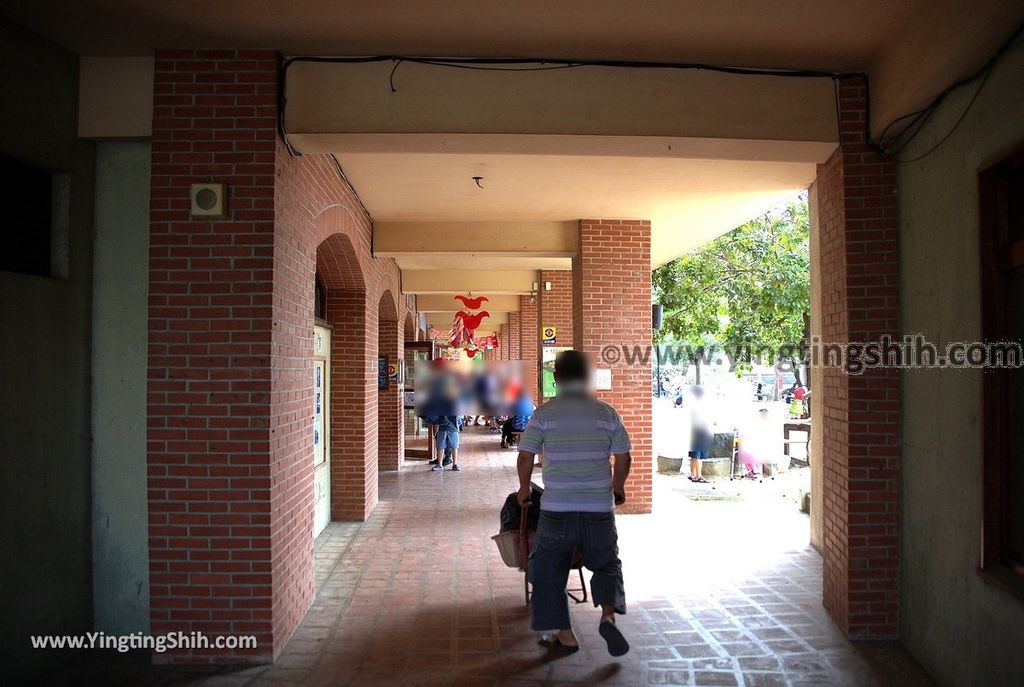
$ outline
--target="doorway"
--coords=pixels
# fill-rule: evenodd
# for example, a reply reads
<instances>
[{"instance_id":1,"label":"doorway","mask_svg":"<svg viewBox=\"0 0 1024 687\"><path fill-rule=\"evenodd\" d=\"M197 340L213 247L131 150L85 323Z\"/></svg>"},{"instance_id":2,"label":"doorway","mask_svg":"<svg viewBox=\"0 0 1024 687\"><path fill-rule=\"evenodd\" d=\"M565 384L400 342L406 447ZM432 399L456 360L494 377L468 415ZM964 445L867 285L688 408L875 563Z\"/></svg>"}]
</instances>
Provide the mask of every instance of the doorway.
<instances>
[{"instance_id":1,"label":"doorway","mask_svg":"<svg viewBox=\"0 0 1024 687\"><path fill-rule=\"evenodd\" d=\"M433 341L416 341L406 340L404 346L403 414L403 430L405 434L404 453L406 459L415 460L430 460L434 454L433 435L433 428L417 416L415 406L415 371L417 366L429 363L435 356L435 349Z\"/></svg>"},{"instance_id":2,"label":"doorway","mask_svg":"<svg viewBox=\"0 0 1024 687\"><path fill-rule=\"evenodd\" d=\"M330 331L326 326L315 325L313 336L314 363L313 368L313 454L314 478L314 501L313 538L317 537L331 520L330 493L330 442L326 440L330 435L330 408L329 377Z\"/></svg>"}]
</instances>

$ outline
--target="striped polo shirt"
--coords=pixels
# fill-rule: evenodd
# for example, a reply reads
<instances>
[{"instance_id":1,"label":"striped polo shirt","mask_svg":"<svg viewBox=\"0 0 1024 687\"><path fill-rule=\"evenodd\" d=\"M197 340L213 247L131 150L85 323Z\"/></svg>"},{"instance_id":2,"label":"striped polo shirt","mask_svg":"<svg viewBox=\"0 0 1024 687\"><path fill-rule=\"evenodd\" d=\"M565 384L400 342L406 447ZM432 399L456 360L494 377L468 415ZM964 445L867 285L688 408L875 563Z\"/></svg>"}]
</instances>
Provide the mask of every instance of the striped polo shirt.
<instances>
[{"instance_id":1,"label":"striped polo shirt","mask_svg":"<svg viewBox=\"0 0 1024 687\"><path fill-rule=\"evenodd\" d=\"M539 407L526 427L519 444L520 450L543 455L544 493L541 502L542 510L556 512L611 512L614 508L610 455L631 450L629 437L618 413L609 405L585 393L567 390Z\"/></svg>"}]
</instances>

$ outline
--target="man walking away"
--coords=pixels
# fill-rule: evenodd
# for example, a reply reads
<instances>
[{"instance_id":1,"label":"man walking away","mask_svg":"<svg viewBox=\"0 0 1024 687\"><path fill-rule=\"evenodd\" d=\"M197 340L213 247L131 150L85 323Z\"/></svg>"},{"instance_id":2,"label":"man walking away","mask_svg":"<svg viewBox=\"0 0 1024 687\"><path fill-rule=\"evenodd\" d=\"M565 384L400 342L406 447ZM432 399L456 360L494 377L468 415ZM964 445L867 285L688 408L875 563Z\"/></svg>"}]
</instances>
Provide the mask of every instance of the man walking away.
<instances>
[{"instance_id":1,"label":"man walking away","mask_svg":"<svg viewBox=\"0 0 1024 687\"><path fill-rule=\"evenodd\" d=\"M530 556L529 571L533 585L531 629L545 633L540 644L568 654L578 650L578 642L572 630L566 588L574 550L578 550L585 566L593 572L591 587L594 604L602 609L599 630L613 656L625 655L630 646L615 624L615 615L625 613L625 594L614 519L614 505L625 503L625 483L631 466L630 441L619 415L611 406L596 399L591 388L591 367L584 353L570 349L557 354L554 369L557 397L536 409L521 438L518 457L519 490L517 500L525 508L531 497L530 483L535 455L543 453L544 491L534 553ZM614 470L609 462L614 454Z\"/></svg>"}]
</instances>

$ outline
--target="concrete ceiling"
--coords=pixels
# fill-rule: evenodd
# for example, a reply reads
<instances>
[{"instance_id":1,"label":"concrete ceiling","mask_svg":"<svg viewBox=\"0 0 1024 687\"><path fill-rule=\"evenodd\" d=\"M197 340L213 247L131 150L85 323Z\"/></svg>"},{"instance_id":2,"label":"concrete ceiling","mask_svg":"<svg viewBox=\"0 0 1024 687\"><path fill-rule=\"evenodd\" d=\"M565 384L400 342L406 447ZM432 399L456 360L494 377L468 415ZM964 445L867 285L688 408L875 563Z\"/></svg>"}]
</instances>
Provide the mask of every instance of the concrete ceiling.
<instances>
[{"instance_id":1,"label":"concrete ceiling","mask_svg":"<svg viewBox=\"0 0 1024 687\"><path fill-rule=\"evenodd\" d=\"M817 0L814 4L757 0L703 1L662 0L624 3L619 0L573 0L509 3L480 0L451 0L441 3L400 0L293 0L287 3L245 0L75 0L3 0L3 10L22 23L81 54L147 54L155 47L212 47L227 46L272 47L289 54L389 54L519 56L700 61L759 66L852 69L867 67L875 53L901 30L925 0Z\"/></svg>"},{"instance_id":2,"label":"concrete ceiling","mask_svg":"<svg viewBox=\"0 0 1024 687\"><path fill-rule=\"evenodd\" d=\"M808 187L816 174L813 162L762 162L696 159L517 155L466 156L457 154L342 154L338 155L348 177L377 222L563 221L584 218L631 218L652 220L652 265L657 266L742 223ZM423 269L450 266L442 257L398 258L403 268ZM528 264L515 257L515 268L566 268L566 260L550 265L552 258L536 258ZM498 269L499 264L513 267L499 258L474 258L472 269ZM483 176L480 189L470 177Z\"/></svg>"},{"instance_id":3,"label":"concrete ceiling","mask_svg":"<svg viewBox=\"0 0 1024 687\"><path fill-rule=\"evenodd\" d=\"M81 55L150 55L155 48L260 47L295 55L369 55L502 56L713 63L737 66L869 71L874 128L921 105L951 82L974 69L1016 27L1024 13L1021 0L823 0L807 3L772 0L565 0L558 2L499 3L486 0L451 0L443 4L402 0L294 0L288 3L245 0L198 1L118 0L0 0L1 13ZM375 151L365 142L322 140L320 150L337 153L345 171L377 221L461 222L570 221L583 217L642 218L653 221L652 262L655 267L807 188L820 155L790 159L763 145L757 156L744 158L719 141L738 136L702 133L710 141L691 141L686 156L655 154L657 131L637 131L629 146L648 141L652 151L579 149L580 136L563 136L565 149L521 152L493 146L487 151L435 152L450 140L423 139L419 152L399 147L373 127ZM398 259L409 276L433 283L433 274L460 268L466 284L483 274L502 275L506 287L497 293L522 293L530 269L565 265L565 256L512 257L477 253L453 263L449 255L400 255ZM689 93L681 105L672 102L668 118L656 113L655 123L673 122L707 100ZM740 124L766 119L764 110L731 100L726 111L741 113ZM346 135L364 128L296 128L295 134ZM594 119L606 108L569 103L578 117ZM336 89L321 89L311 103L316 114L330 94L351 101ZM406 64L399 97L414 97L417 91ZM802 104L798 116L811 102L797 96L774 100ZM420 293L452 293L446 285ZM545 108L541 119L563 120ZM450 112L477 112L453 103ZM403 137L418 131L399 127L395 132ZM566 134L589 132L574 124ZM495 108L503 112L508 104L492 100ZM483 176L481 190L470 177ZM366 110L374 124L380 114Z\"/></svg>"},{"instance_id":4,"label":"concrete ceiling","mask_svg":"<svg viewBox=\"0 0 1024 687\"><path fill-rule=\"evenodd\" d=\"M400 0L293 0L287 3L245 0L31 0L0 0L0 12L80 55L149 55L157 48L253 47L274 49L290 55L349 55L496 56L695 62L743 66L835 70L867 70L872 74L873 124L879 126L898 115L920 107L944 87L975 68L1024 18L1024 4L1017 0L822 0L811 2L775 0L571 0L508 3L491 0L451 0L441 3Z\"/></svg>"}]
</instances>

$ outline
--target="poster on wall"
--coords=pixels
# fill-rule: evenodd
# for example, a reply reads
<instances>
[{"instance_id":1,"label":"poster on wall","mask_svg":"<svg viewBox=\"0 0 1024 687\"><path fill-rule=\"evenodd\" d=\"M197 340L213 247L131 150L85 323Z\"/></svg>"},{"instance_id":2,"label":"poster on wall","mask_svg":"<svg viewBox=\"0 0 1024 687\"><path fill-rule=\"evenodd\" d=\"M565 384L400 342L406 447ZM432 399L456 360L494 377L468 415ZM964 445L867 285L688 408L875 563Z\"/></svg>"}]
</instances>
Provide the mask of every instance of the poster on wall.
<instances>
[{"instance_id":1,"label":"poster on wall","mask_svg":"<svg viewBox=\"0 0 1024 687\"><path fill-rule=\"evenodd\" d=\"M542 327L541 331L542 333L542 345L548 346L552 346L556 345L556 327L554 326L547 325Z\"/></svg>"},{"instance_id":2,"label":"poster on wall","mask_svg":"<svg viewBox=\"0 0 1024 687\"><path fill-rule=\"evenodd\" d=\"M541 362L541 390L543 398L553 398L556 394L556 386L554 380L554 361L557 354L565 350L569 349L565 347L544 347Z\"/></svg>"},{"instance_id":3,"label":"poster on wall","mask_svg":"<svg viewBox=\"0 0 1024 687\"><path fill-rule=\"evenodd\" d=\"M388 386L389 377L388 362L387 357L382 356L378 358L378 389L386 389Z\"/></svg>"},{"instance_id":4,"label":"poster on wall","mask_svg":"<svg viewBox=\"0 0 1024 687\"><path fill-rule=\"evenodd\" d=\"M401 377L402 361L387 364L387 378L389 383L398 383Z\"/></svg>"}]
</instances>

